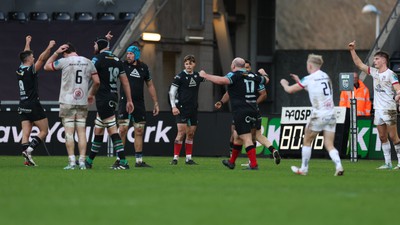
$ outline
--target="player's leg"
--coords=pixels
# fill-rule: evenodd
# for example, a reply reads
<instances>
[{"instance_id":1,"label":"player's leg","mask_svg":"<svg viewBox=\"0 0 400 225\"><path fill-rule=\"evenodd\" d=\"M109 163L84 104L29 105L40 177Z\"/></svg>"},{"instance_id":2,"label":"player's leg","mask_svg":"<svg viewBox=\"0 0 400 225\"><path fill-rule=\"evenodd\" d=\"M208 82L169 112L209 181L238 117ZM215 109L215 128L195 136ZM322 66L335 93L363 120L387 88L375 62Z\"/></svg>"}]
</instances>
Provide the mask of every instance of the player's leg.
<instances>
[{"instance_id":1,"label":"player's leg","mask_svg":"<svg viewBox=\"0 0 400 225\"><path fill-rule=\"evenodd\" d=\"M185 147L186 159L185 161L186 165L196 165L197 163L193 161L192 157L193 149L193 143L194 137L197 127L197 122L195 125L191 124L191 125L186 127L186 132Z\"/></svg>"},{"instance_id":2,"label":"player's leg","mask_svg":"<svg viewBox=\"0 0 400 225\"><path fill-rule=\"evenodd\" d=\"M393 142L396 153L398 160L398 164L392 169L399 170L400 168L400 140L398 136L397 126L397 122L396 124L390 125L387 126L387 128L389 135L391 141Z\"/></svg>"},{"instance_id":3,"label":"player's leg","mask_svg":"<svg viewBox=\"0 0 400 225\"><path fill-rule=\"evenodd\" d=\"M324 144L325 148L328 152L330 157L335 165L335 176L341 176L344 174L344 170L342 165L338 150L334 147L334 143L335 133L336 132L332 131L325 130L324 133Z\"/></svg>"},{"instance_id":4,"label":"player's leg","mask_svg":"<svg viewBox=\"0 0 400 225\"><path fill-rule=\"evenodd\" d=\"M94 133L94 137L92 141L90 152L88 156L86 158L86 163L85 163L87 168L90 169L92 168L94 159L101 149L103 142L104 134L104 130L106 127L100 117L98 113L96 115Z\"/></svg>"},{"instance_id":5,"label":"player's leg","mask_svg":"<svg viewBox=\"0 0 400 225\"><path fill-rule=\"evenodd\" d=\"M27 150L30 144L29 142L29 138L32 128L33 124L31 121L27 120L23 120L22 122L21 120L22 134L21 144L22 152L22 156L23 156L25 160L24 165L29 166L34 166L36 165L32 158L31 153L32 152Z\"/></svg>"},{"instance_id":6,"label":"player's leg","mask_svg":"<svg viewBox=\"0 0 400 225\"><path fill-rule=\"evenodd\" d=\"M71 169L75 169L76 162L75 155L75 143L74 139L75 127L75 118L71 118L69 117L67 118L65 117L61 119L64 127L65 133L65 143L67 151L68 157L68 165L65 167L63 168L68 170Z\"/></svg>"},{"instance_id":7,"label":"player's leg","mask_svg":"<svg viewBox=\"0 0 400 225\"><path fill-rule=\"evenodd\" d=\"M143 160L143 142L145 126L145 121L141 121L143 122L135 123L134 124L134 129L135 127L134 133L135 143L134 141L135 153L135 161L136 159L135 167L151 167L150 165L146 164Z\"/></svg>"},{"instance_id":8,"label":"player's leg","mask_svg":"<svg viewBox=\"0 0 400 225\"><path fill-rule=\"evenodd\" d=\"M239 134L240 139L243 140L243 144L245 147L247 155L249 159L250 163L248 168L253 170L258 169L258 166L256 156L255 145L254 145L252 136L253 136L250 131L249 133Z\"/></svg>"},{"instance_id":9,"label":"player's leg","mask_svg":"<svg viewBox=\"0 0 400 225\"><path fill-rule=\"evenodd\" d=\"M302 159L302 163L300 168L293 166L291 168L294 173L301 175L307 175L308 171L308 165L311 157L312 147L312 141L315 139L319 132L318 132L311 130L309 124L306 125L305 132L303 142L302 153L301 151Z\"/></svg>"},{"instance_id":10,"label":"player's leg","mask_svg":"<svg viewBox=\"0 0 400 225\"><path fill-rule=\"evenodd\" d=\"M388 137L388 126L385 124L380 124L382 125L377 125L377 128L380 140L382 144L382 150L385 162L385 164L377 168L378 169L392 169L391 154L391 146Z\"/></svg>"},{"instance_id":11,"label":"player's leg","mask_svg":"<svg viewBox=\"0 0 400 225\"><path fill-rule=\"evenodd\" d=\"M174 155L173 159L170 164L172 165L176 165L178 162L180 152L182 147L183 139L185 136L186 132L186 128L187 126L185 122L179 122L178 120L177 127L177 135L174 142Z\"/></svg>"},{"instance_id":12,"label":"player's leg","mask_svg":"<svg viewBox=\"0 0 400 225\"><path fill-rule=\"evenodd\" d=\"M257 141L264 146L269 149L270 153L271 152L274 159L275 164L280 164L281 158L281 157L278 150L276 149L275 148L269 140L261 133L261 129L257 129L255 135Z\"/></svg>"},{"instance_id":13,"label":"player's leg","mask_svg":"<svg viewBox=\"0 0 400 225\"><path fill-rule=\"evenodd\" d=\"M129 169L128 161L127 160L125 155L124 146L118 131L116 124L116 119L114 115L112 116L107 118L103 120L103 124L107 130L111 138L113 145L114 150L118 156L120 160L119 164L118 166L114 166L113 169Z\"/></svg>"}]
</instances>

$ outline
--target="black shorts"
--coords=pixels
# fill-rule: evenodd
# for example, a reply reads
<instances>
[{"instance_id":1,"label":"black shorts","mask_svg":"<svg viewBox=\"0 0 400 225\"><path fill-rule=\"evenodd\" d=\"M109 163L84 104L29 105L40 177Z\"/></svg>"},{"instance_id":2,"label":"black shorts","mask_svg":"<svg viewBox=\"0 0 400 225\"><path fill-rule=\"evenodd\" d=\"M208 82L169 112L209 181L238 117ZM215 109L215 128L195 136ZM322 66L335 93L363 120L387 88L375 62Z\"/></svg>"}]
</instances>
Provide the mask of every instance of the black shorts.
<instances>
[{"instance_id":1,"label":"black shorts","mask_svg":"<svg viewBox=\"0 0 400 225\"><path fill-rule=\"evenodd\" d=\"M32 122L41 120L45 118L47 118L45 114L44 110L40 102L39 101L35 101L33 102L28 102L20 103L18 108L18 112L20 116L21 121L23 121L28 120Z\"/></svg>"},{"instance_id":2,"label":"black shorts","mask_svg":"<svg viewBox=\"0 0 400 225\"><path fill-rule=\"evenodd\" d=\"M137 123L146 122L146 112L144 104L137 103L135 104L134 102L134 110L129 116L129 114L126 110L126 101L120 101L119 105L118 116L118 120L122 120L129 119L134 123Z\"/></svg>"},{"instance_id":3,"label":"black shorts","mask_svg":"<svg viewBox=\"0 0 400 225\"><path fill-rule=\"evenodd\" d=\"M100 100L96 101L96 103L97 111L101 119L103 120L112 116L115 116L116 109L118 102L117 104L117 100L111 99L107 99L109 100Z\"/></svg>"},{"instance_id":4,"label":"black shorts","mask_svg":"<svg viewBox=\"0 0 400 225\"><path fill-rule=\"evenodd\" d=\"M238 112L233 114L235 129L239 136L240 135L250 133L252 129L261 129L261 118L258 112Z\"/></svg>"},{"instance_id":5,"label":"black shorts","mask_svg":"<svg viewBox=\"0 0 400 225\"><path fill-rule=\"evenodd\" d=\"M189 126L197 126L198 122L198 115L197 110L186 111L184 110L179 109L181 113L176 116L176 123L184 123L188 125Z\"/></svg>"}]
</instances>

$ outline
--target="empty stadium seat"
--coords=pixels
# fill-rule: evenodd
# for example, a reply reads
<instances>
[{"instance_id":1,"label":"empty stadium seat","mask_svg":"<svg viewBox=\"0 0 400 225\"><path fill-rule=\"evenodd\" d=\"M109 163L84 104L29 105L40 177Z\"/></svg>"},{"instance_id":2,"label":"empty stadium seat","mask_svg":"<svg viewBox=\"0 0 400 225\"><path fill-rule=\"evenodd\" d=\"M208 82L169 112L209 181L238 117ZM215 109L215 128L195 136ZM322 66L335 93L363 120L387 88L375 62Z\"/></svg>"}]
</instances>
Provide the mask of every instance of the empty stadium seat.
<instances>
[{"instance_id":1,"label":"empty stadium seat","mask_svg":"<svg viewBox=\"0 0 400 225\"><path fill-rule=\"evenodd\" d=\"M107 12L100 12L98 13L97 14L97 20L106 21L110 21L115 20L115 17L113 13Z\"/></svg>"},{"instance_id":2,"label":"empty stadium seat","mask_svg":"<svg viewBox=\"0 0 400 225\"><path fill-rule=\"evenodd\" d=\"M49 19L48 14L45 12L31 12L30 15L30 20L39 21L48 21Z\"/></svg>"},{"instance_id":3,"label":"empty stadium seat","mask_svg":"<svg viewBox=\"0 0 400 225\"><path fill-rule=\"evenodd\" d=\"M52 16L53 20L60 21L71 21L71 15L67 12L53 12Z\"/></svg>"},{"instance_id":4,"label":"empty stadium seat","mask_svg":"<svg viewBox=\"0 0 400 225\"><path fill-rule=\"evenodd\" d=\"M78 21L89 21L93 20L93 16L91 12L76 12L74 15L74 19Z\"/></svg>"},{"instance_id":5,"label":"empty stadium seat","mask_svg":"<svg viewBox=\"0 0 400 225\"><path fill-rule=\"evenodd\" d=\"M122 20L131 20L133 17L134 19L135 13L133 12L121 12L119 15L119 19Z\"/></svg>"},{"instance_id":6,"label":"empty stadium seat","mask_svg":"<svg viewBox=\"0 0 400 225\"><path fill-rule=\"evenodd\" d=\"M26 15L24 12L18 11L13 11L8 13L8 18L9 20L20 21L25 21L27 20Z\"/></svg>"}]
</instances>

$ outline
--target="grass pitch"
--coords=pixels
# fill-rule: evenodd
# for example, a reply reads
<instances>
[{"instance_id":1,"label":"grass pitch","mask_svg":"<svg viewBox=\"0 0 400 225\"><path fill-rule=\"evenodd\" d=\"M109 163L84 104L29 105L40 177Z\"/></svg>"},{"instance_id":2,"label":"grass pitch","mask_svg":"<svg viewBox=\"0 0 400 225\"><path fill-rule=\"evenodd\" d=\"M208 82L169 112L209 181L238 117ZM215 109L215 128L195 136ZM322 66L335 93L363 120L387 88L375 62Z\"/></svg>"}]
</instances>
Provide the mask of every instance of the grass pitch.
<instances>
[{"instance_id":1,"label":"grass pitch","mask_svg":"<svg viewBox=\"0 0 400 225\"><path fill-rule=\"evenodd\" d=\"M29 224L34 225L50 225L84 224L92 225L127 224L143 224L166 225L170 224L199 225L211 224L220 225L251 224L314 225L360 224L364 225L391 224L396 221L398 205L400 201L398 194L400 183L400 171L383 171L374 169L383 162L365 160L354 163L344 160L345 175L341 177L334 177L334 166L330 160L312 158L308 176L301 176L293 174L290 169L291 165L300 165L300 160L283 159L280 165L275 165L272 159L258 158L260 171L243 171L239 165L246 162L246 158L239 158L235 170L229 170L221 164L222 158L194 158L201 165L193 166L186 166L181 158L177 166L168 165L172 157L145 157L145 161L154 168L134 168L124 171L115 171L108 169L115 159L97 156L92 170L82 170L67 171L63 170L68 157L33 157L39 166L35 167L24 167L22 157L0 156L0 224L9 225ZM131 167L134 159L130 157Z\"/></svg>"}]
</instances>

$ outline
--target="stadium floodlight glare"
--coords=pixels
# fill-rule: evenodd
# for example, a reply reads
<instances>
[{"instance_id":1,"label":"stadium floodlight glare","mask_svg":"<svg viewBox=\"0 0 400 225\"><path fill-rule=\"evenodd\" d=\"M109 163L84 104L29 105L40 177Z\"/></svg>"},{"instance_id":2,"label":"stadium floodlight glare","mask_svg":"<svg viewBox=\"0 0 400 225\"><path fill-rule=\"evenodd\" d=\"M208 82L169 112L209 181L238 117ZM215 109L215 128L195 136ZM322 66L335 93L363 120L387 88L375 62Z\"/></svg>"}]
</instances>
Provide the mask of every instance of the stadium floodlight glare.
<instances>
[{"instance_id":1,"label":"stadium floodlight glare","mask_svg":"<svg viewBox=\"0 0 400 225\"><path fill-rule=\"evenodd\" d=\"M378 38L380 30L380 17L381 11L378 10L375 6L371 4L368 4L364 6L362 10L362 13L366 14L371 13L376 15L376 28L375 37Z\"/></svg>"},{"instance_id":2,"label":"stadium floodlight glare","mask_svg":"<svg viewBox=\"0 0 400 225\"><path fill-rule=\"evenodd\" d=\"M161 40L161 35L158 33L152 33L144 32L142 35L142 40L146 41L150 41L157 42Z\"/></svg>"}]
</instances>

